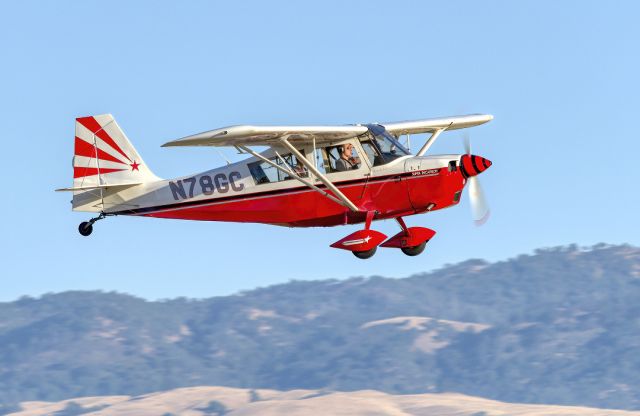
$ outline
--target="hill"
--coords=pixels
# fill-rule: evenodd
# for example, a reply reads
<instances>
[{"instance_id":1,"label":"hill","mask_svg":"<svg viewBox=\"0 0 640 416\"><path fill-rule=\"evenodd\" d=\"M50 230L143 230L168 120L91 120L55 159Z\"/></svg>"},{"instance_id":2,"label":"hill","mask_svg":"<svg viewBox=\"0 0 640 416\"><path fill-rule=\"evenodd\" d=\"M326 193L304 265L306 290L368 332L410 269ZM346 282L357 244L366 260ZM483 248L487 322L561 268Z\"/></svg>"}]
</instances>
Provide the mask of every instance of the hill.
<instances>
[{"instance_id":1,"label":"hill","mask_svg":"<svg viewBox=\"0 0 640 416\"><path fill-rule=\"evenodd\" d=\"M639 416L640 412L565 406L529 405L507 403L453 393L445 393L410 395L392 395L372 390L349 392L335 392L319 390L295 390L284 392L272 390L261 390L199 386L147 394L142 396L108 396L79 398L57 402L22 402L23 410L10 416L74 416L82 414L96 416L126 415L137 416L174 416L179 415L202 416L271 416L286 415L290 416L327 415L355 416L376 415L403 416L407 415L472 416L507 415L514 416L558 416L562 415L601 416Z\"/></svg>"},{"instance_id":2,"label":"hill","mask_svg":"<svg viewBox=\"0 0 640 416\"><path fill-rule=\"evenodd\" d=\"M396 394L454 392L511 402L558 404L640 410L640 248L600 245L585 250L574 246L542 250L498 263L473 260L403 279L377 277L322 281L297 281L223 297L195 300L183 298L152 302L124 294L95 292L65 292L0 304L0 401L8 412L19 402L30 400L56 401L79 396L137 395L180 387L208 385L284 390L297 389L352 391L370 389Z\"/></svg>"}]
</instances>

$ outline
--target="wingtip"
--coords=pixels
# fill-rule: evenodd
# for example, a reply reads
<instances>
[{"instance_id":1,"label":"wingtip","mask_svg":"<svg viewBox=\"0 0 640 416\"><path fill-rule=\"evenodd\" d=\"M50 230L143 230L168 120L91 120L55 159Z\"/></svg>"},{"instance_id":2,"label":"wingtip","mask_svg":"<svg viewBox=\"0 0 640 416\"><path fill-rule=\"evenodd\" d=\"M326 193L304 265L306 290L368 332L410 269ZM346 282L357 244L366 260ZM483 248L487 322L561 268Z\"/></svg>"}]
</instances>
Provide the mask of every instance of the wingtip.
<instances>
[{"instance_id":1,"label":"wingtip","mask_svg":"<svg viewBox=\"0 0 640 416\"><path fill-rule=\"evenodd\" d=\"M491 121L495 118L494 117L492 114L488 114L480 113L475 115L478 116L479 116L483 123L486 123Z\"/></svg>"},{"instance_id":2,"label":"wingtip","mask_svg":"<svg viewBox=\"0 0 640 416\"><path fill-rule=\"evenodd\" d=\"M174 147L182 145L179 143L181 140L180 138L179 140L175 140L167 142L161 145L160 147Z\"/></svg>"}]
</instances>

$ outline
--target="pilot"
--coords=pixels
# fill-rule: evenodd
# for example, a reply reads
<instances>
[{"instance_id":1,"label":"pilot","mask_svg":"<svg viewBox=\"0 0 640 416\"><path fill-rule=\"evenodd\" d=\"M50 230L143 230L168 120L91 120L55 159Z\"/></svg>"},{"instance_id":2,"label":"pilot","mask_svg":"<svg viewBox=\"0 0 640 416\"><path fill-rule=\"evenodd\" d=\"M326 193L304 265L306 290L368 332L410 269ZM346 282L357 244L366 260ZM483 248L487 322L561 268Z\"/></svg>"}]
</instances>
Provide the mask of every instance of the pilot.
<instances>
[{"instance_id":1,"label":"pilot","mask_svg":"<svg viewBox=\"0 0 640 416\"><path fill-rule=\"evenodd\" d=\"M300 161L297 161L293 169L296 174L301 177L307 177L308 175L306 169L301 163Z\"/></svg>"},{"instance_id":2,"label":"pilot","mask_svg":"<svg viewBox=\"0 0 640 416\"><path fill-rule=\"evenodd\" d=\"M360 161L359 157L353 157L353 144L345 144L347 145L337 146L340 153L340 158L336 162L335 166L337 171L344 171L348 170L357 169L359 165Z\"/></svg>"}]
</instances>

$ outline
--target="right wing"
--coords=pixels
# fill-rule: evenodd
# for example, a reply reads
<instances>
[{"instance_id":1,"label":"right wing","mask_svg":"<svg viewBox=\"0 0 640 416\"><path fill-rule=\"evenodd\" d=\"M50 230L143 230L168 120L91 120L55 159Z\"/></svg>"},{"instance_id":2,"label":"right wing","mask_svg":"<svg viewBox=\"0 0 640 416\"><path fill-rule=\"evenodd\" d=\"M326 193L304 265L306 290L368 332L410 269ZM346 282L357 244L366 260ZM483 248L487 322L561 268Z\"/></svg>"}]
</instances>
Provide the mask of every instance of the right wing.
<instances>
[{"instance_id":1,"label":"right wing","mask_svg":"<svg viewBox=\"0 0 640 416\"><path fill-rule=\"evenodd\" d=\"M420 120L385 123L381 123L387 131L397 137L403 135L409 134L432 133L442 129L451 130L466 128L480 125L493 120L493 115L477 114L471 114L473 115L454 116L439 118L435 118Z\"/></svg>"}]
</instances>

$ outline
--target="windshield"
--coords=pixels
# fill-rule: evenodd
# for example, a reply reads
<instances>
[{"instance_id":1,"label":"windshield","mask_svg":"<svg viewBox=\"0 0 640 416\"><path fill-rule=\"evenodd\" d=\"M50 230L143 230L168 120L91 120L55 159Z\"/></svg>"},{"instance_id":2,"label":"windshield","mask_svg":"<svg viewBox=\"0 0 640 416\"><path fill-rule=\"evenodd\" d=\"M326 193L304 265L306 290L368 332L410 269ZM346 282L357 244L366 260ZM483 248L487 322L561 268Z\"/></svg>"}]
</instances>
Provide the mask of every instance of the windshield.
<instances>
[{"instance_id":1,"label":"windshield","mask_svg":"<svg viewBox=\"0 0 640 416\"><path fill-rule=\"evenodd\" d=\"M388 163L393 160L411 153L399 143L396 138L389 134L381 125L366 125L370 132L370 136L363 140L362 143L364 149L374 166L376 166Z\"/></svg>"}]
</instances>

